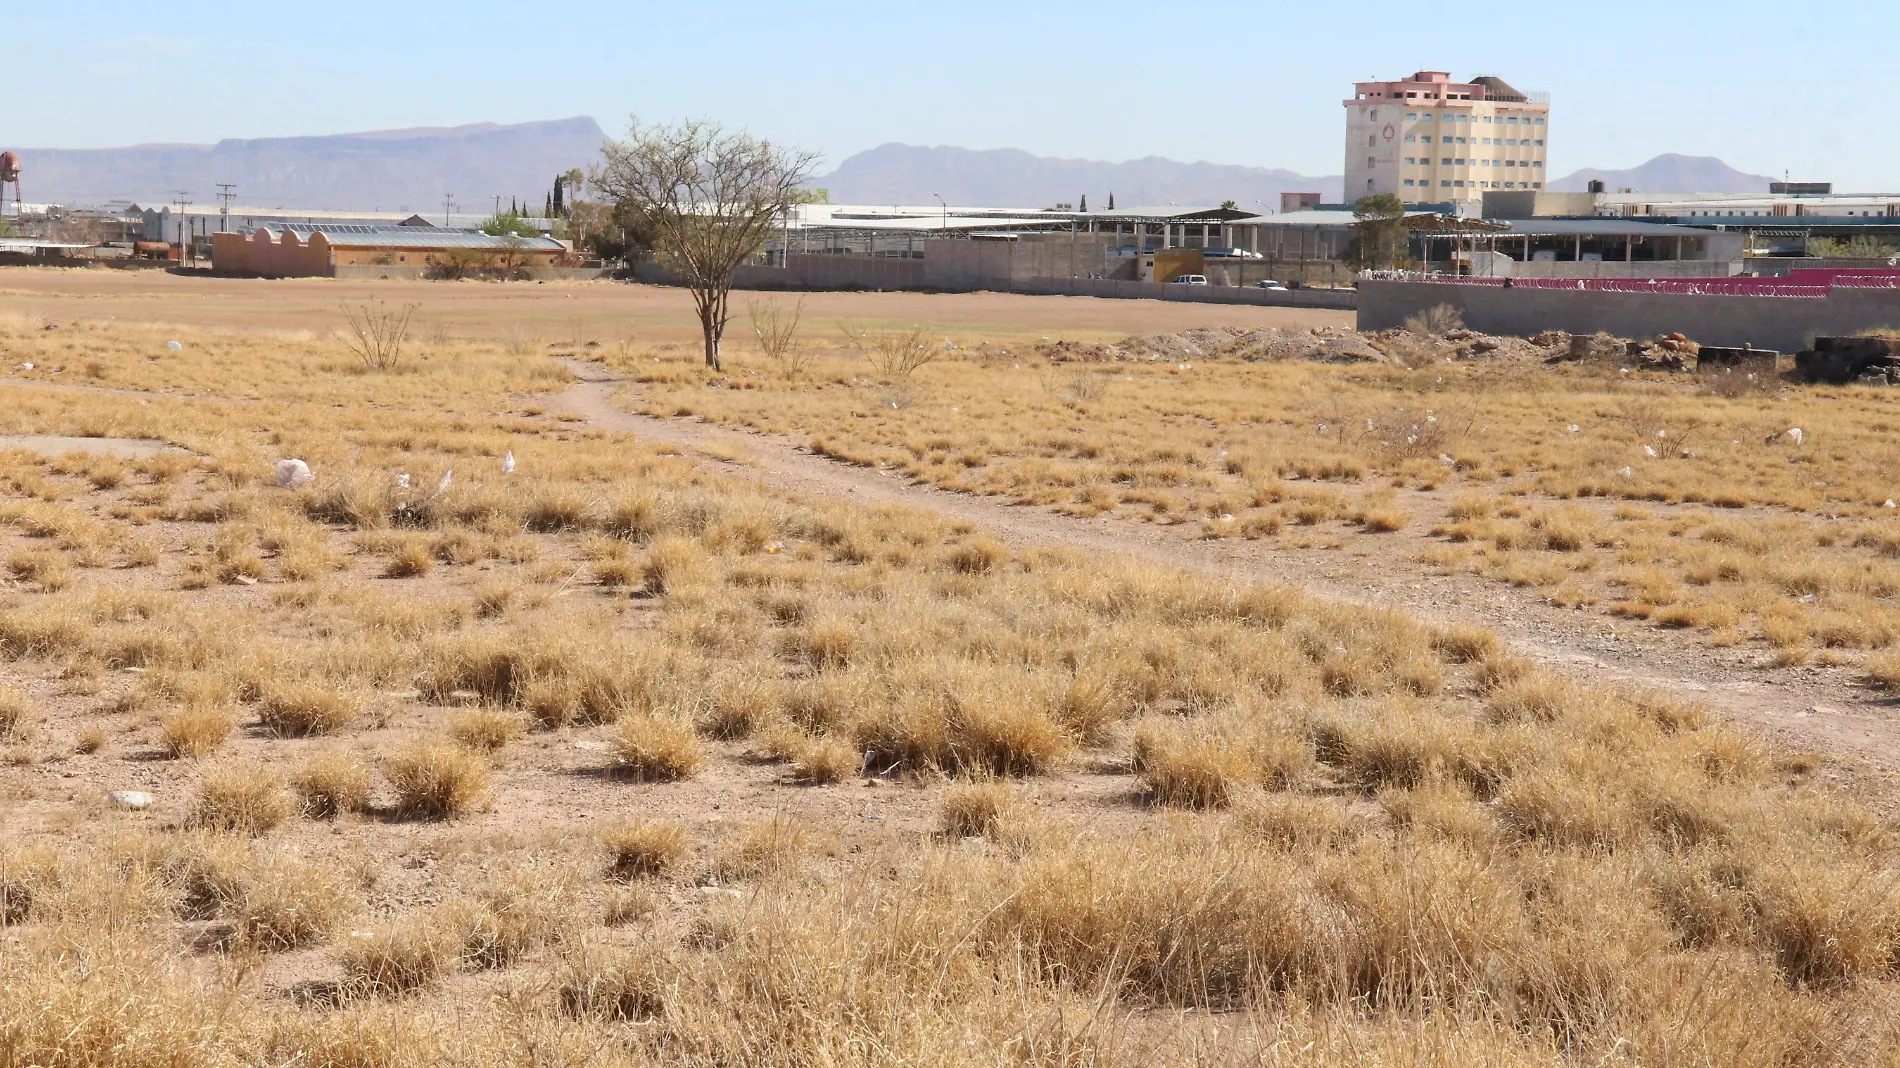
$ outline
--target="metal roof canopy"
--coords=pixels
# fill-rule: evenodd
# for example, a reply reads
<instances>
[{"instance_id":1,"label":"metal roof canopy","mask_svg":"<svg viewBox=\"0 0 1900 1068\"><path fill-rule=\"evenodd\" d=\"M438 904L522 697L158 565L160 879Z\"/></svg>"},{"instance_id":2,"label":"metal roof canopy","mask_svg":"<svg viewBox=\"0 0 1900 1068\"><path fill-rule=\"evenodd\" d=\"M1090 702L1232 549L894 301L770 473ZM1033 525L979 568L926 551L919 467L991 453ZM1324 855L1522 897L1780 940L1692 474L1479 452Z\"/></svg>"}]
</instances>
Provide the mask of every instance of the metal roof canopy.
<instances>
[{"instance_id":1,"label":"metal roof canopy","mask_svg":"<svg viewBox=\"0 0 1900 1068\"><path fill-rule=\"evenodd\" d=\"M542 237L520 237L511 245L508 239L472 230L415 227L399 228L356 225L339 225L308 228L290 227L262 227L272 240L279 240L284 233L292 233L301 242L307 242L313 234L322 234L331 247L420 248L465 248L491 250L514 249L532 251L565 250L565 246L553 239Z\"/></svg>"},{"instance_id":2,"label":"metal roof canopy","mask_svg":"<svg viewBox=\"0 0 1900 1068\"><path fill-rule=\"evenodd\" d=\"M1707 229L1694 227L1610 217L1568 219L1558 218L1544 219L1512 220L1507 223L1507 229L1500 232L1518 236L1585 236L1600 235L1623 236L1662 236L1705 237L1711 232Z\"/></svg>"}]
</instances>

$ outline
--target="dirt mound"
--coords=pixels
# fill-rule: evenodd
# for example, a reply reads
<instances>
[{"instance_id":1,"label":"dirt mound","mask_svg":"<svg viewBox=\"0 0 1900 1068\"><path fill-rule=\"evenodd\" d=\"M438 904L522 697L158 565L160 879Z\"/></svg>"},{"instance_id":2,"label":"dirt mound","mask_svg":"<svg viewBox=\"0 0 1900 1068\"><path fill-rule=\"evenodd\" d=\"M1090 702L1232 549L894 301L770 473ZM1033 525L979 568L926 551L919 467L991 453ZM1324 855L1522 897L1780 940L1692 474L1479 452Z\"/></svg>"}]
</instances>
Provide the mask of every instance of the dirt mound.
<instances>
[{"instance_id":1,"label":"dirt mound","mask_svg":"<svg viewBox=\"0 0 1900 1068\"><path fill-rule=\"evenodd\" d=\"M1112 344L1094 344L1066 341L1051 342L1037 346L1036 353L1053 362L1177 362L1220 359L1255 361L1307 360L1326 362L1384 362L1390 357L1357 331L1321 327L1305 330L1219 328L1130 337Z\"/></svg>"},{"instance_id":2,"label":"dirt mound","mask_svg":"<svg viewBox=\"0 0 1900 1068\"><path fill-rule=\"evenodd\" d=\"M1249 362L1298 360L1333 363L1388 362L1413 366L1446 360L1528 362L1562 358L1572 342L1569 334L1554 330L1530 339L1492 336L1460 328L1439 336L1398 329L1367 333L1341 328L1318 327L1305 330L1219 328L1130 337L1109 345L1066 341L1043 343L1034 352L1052 362L1091 363L1185 361L1227 359Z\"/></svg>"}]
</instances>

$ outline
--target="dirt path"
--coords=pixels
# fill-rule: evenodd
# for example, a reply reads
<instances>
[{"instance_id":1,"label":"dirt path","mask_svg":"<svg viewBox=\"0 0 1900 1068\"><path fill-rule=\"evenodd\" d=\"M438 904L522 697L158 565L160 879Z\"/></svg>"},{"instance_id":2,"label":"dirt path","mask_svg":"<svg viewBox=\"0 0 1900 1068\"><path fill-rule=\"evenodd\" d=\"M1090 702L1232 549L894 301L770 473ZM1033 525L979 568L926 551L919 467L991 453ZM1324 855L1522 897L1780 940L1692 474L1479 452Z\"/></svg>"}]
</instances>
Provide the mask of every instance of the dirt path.
<instances>
[{"instance_id":1,"label":"dirt path","mask_svg":"<svg viewBox=\"0 0 1900 1068\"><path fill-rule=\"evenodd\" d=\"M897 473L856 466L811 454L789 439L720 427L695 420L668 420L630 413L613 404L612 391L622 381L594 364L570 361L579 383L554 399L557 406L597 426L691 449L738 450L745 463L720 462L723 469L787 491L862 502L918 507L983 527L1015 546L1063 545L1090 551L1121 553L1161 564L1232 577L1295 586L1327 599L1398 608L1432 622L1472 622L1494 630L1522 654L1596 679L1659 687L1701 702L1788 748L1824 751L1865 761L1885 777L1900 776L1900 712L1891 701L1855 683L1845 670L1814 667L1765 668L1752 663L1754 652L1711 649L1690 635L1549 605L1534 593L1470 575L1439 575L1411 558L1428 538L1423 524L1342 550L1285 550L1246 541L1198 539L1189 529L1107 518L1084 519L910 482Z\"/></svg>"}]
</instances>

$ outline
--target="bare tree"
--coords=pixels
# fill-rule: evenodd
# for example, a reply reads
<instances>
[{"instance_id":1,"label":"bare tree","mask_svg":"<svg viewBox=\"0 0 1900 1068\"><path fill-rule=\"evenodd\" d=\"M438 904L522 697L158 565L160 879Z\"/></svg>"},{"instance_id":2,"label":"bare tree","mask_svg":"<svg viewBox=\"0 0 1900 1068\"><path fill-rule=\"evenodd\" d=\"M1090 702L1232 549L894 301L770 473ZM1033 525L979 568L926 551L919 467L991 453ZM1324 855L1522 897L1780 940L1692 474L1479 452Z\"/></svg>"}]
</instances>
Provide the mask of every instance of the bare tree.
<instances>
[{"instance_id":1,"label":"bare tree","mask_svg":"<svg viewBox=\"0 0 1900 1068\"><path fill-rule=\"evenodd\" d=\"M592 185L607 195L649 234L655 256L691 290L702 327L706 366L720 370L720 345L729 317L730 292L737 269L759 251L795 198L799 186L811 177L817 154L778 146L741 131L729 131L708 120L689 120L676 125L641 125L636 119L626 140L603 145L603 164L590 175Z\"/></svg>"},{"instance_id":2,"label":"bare tree","mask_svg":"<svg viewBox=\"0 0 1900 1068\"><path fill-rule=\"evenodd\" d=\"M346 303L341 306L348 324L348 331L339 331L338 338L361 362L366 370L396 370L402 363L404 345L412 317L419 305L411 303L394 310L389 309L379 300L354 307Z\"/></svg>"},{"instance_id":3,"label":"bare tree","mask_svg":"<svg viewBox=\"0 0 1900 1068\"><path fill-rule=\"evenodd\" d=\"M803 313L803 297L789 310L776 300L752 300L747 305L749 317L762 352L790 378L800 378L809 361L809 353L798 333Z\"/></svg>"}]
</instances>

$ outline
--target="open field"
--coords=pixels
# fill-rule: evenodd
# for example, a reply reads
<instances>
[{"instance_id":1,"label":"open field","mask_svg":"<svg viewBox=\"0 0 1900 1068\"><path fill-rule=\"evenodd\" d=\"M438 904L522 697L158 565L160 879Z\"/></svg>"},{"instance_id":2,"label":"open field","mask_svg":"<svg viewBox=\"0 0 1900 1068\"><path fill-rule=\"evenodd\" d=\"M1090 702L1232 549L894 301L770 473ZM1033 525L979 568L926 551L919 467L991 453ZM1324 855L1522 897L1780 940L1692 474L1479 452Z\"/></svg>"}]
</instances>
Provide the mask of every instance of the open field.
<instances>
[{"instance_id":1,"label":"open field","mask_svg":"<svg viewBox=\"0 0 1900 1068\"><path fill-rule=\"evenodd\" d=\"M693 416L778 437L817 453L938 486L1085 517L1140 519L1209 539L1242 539L1281 551L1369 549L1376 557L1406 559L1430 571L1469 573L1535 592L1546 603L1697 634L1708 646L1751 652L1756 663L1844 665L1878 681L1898 680L1890 650L1900 635L1900 514L1887 505L1900 492L1894 431L1900 424L1900 397L1858 386L1716 396L1685 375L1631 373L1621 368L1439 360L1417 367L1243 361L1217 352L1101 364L1064 362L1060 351L940 359L899 378L868 373L863 359L834 339L795 377L757 356L735 360L727 376L706 376L686 353L661 349L606 358L636 383L622 401L655 417Z\"/></svg>"},{"instance_id":2,"label":"open field","mask_svg":"<svg viewBox=\"0 0 1900 1068\"><path fill-rule=\"evenodd\" d=\"M0 297L0 433L160 440L188 451L0 456L0 1065L798 1064L1755 1065L1900 1063L1900 900L1893 829L1853 767L1736 732L1715 708L1564 673L1488 632L1047 540L1022 548L955 516L771 484L742 443L696 449L591 425L570 411L572 351L645 375L628 404L703 402L776 399L840 448L892 449L828 396L915 391L890 410L941 426L951 455L982 445L1016 497L1046 481L1018 476L1041 416L1077 412L1041 383L1073 371L1000 356L924 369L916 383L780 382L736 351L731 389L681 365L679 325L562 338L563 302L670 300L614 287L506 287L532 346L491 310L448 305L472 286L402 287L440 327L395 371L366 371L322 331L330 286L250 282L154 328L105 295L48 323L42 297ZM1197 515L1256 471L1338 493L1363 510L1472 491L1495 503L1444 522L1532 525L1541 498L1369 455L1357 477L1301 478L1281 457L1354 456L1350 443L1302 451L1263 431L1256 469L1178 458L1182 507L1113 500L1093 522L1144 514L1211 544L1263 550L1299 527L1350 545L1369 538L1335 514L1247 537L1204 538ZM1131 440L1187 450L1194 409L1218 425L1253 394L1338 382L1353 404L1403 389L1361 369L1222 366L1187 388L1144 366L1081 404L1112 452ZM1036 335L1035 304L970 302L959 336L995 351ZM1764 460L1744 511L1812 523ZM316 481L279 488L273 463L304 458ZM865 294L835 307L865 321L891 306ZM149 808L115 804L112 790L149 792Z\"/></svg>"}]
</instances>

